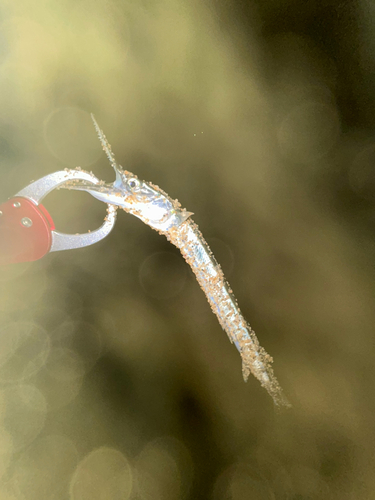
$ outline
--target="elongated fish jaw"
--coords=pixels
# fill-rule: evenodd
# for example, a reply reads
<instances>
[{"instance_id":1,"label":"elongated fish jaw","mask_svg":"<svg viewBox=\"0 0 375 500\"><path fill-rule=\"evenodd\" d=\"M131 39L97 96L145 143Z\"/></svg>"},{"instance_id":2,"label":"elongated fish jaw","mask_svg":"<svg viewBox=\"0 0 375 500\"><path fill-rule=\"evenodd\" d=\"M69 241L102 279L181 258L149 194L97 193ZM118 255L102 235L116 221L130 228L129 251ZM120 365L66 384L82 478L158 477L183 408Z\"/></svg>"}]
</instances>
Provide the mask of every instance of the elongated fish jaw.
<instances>
[{"instance_id":1,"label":"elongated fish jaw","mask_svg":"<svg viewBox=\"0 0 375 500\"><path fill-rule=\"evenodd\" d=\"M108 159L110 163L114 169L116 174L116 181L121 174L123 170L121 166L117 164L115 157L115 156L112 151L111 147L104 133L100 128L98 124L95 119L94 115L91 112L91 117L95 128L102 146L102 148L106 154Z\"/></svg>"},{"instance_id":2,"label":"elongated fish jaw","mask_svg":"<svg viewBox=\"0 0 375 500\"><path fill-rule=\"evenodd\" d=\"M84 189L94 197L99 200L106 203L115 205L123 209L128 212L132 212L134 209L134 201L131 195L125 193L117 188L110 186L112 187L100 187L97 189ZM72 187L72 189L77 189L77 187Z\"/></svg>"},{"instance_id":3,"label":"elongated fish jaw","mask_svg":"<svg viewBox=\"0 0 375 500\"><path fill-rule=\"evenodd\" d=\"M116 178L113 184L113 186L119 189L123 188L124 186L123 178L122 176L122 172L116 168L118 167L116 165L114 168L116 176Z\"/></svg>"}]
</instances>

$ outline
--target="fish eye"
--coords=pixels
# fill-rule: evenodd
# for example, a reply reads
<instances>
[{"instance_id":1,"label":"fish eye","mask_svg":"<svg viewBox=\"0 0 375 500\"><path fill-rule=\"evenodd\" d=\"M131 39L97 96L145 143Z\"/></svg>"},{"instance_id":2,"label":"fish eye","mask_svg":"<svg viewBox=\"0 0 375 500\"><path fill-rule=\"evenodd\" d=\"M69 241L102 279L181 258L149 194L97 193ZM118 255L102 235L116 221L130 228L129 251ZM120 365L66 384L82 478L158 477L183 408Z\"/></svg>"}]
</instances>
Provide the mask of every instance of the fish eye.
<instances>
[{"instance_id":1,"label":"fish eye","mask_svg":"<svg viewBox=\"0 0 375 500\"><path fill-rule=\"evenodd\" d=\"M138 178L131 178L127 180L128 184L131 189L135 189L140 187L141 183Z\"/></svg>"}]
</instances>

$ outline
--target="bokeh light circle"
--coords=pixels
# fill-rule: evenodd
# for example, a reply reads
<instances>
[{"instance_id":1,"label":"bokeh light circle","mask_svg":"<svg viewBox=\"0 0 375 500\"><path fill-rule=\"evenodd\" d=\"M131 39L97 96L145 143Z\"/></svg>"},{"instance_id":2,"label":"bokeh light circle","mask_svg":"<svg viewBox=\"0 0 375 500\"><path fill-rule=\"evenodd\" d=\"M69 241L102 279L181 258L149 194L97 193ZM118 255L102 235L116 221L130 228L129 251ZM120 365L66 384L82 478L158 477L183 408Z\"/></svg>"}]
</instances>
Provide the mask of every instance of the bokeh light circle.
<instances>
[{"instance_id":1,"label":"bokeh light circle","mask_svg":"<svg viewBox=\"0 0 375 500\"><path fill-rule=\"evenodd\" d=\"M103 447L95 450L88 454L78 465L73 475L70 485L70 500L127 500L130 496L132 488L132 472L128 461L124 454L117 450L111 448Z\"/></svg>"}]
</instances>

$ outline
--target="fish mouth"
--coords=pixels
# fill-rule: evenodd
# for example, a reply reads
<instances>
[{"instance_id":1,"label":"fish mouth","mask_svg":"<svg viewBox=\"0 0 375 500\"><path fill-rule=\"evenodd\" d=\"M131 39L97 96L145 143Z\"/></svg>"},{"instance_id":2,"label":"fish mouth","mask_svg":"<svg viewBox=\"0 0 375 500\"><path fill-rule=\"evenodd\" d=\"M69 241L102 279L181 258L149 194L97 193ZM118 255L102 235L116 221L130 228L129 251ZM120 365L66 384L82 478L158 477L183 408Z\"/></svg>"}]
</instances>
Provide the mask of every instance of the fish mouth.
<instances>
[{"instance_id":1,"label":"fish mouth","mask_svg":"<svg viewBox=\"0 0 375 500\"><path fill-rule=\"evenodd\" d=\"M60 186L60 188L64 189L84 191L87 192L99 200L104 202L104 203L116 205L123 208L130 208L134 203L134 199L132 195L127 193L122 189L117 188L112 184L107 184L103 182L97 185L93 185L85 181L69 181Z\"/></svg>"}]
</instances>

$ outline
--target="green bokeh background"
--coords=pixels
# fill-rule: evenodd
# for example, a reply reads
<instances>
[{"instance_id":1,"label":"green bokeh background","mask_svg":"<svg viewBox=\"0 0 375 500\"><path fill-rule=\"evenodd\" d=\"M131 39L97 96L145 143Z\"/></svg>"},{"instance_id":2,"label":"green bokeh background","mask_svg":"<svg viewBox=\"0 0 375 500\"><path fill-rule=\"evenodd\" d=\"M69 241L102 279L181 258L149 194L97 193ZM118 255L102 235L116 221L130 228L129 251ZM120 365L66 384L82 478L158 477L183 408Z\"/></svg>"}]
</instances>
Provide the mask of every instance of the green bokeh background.
<instances>
[{"instance_id":1,"label":"green bokeh background","mask_svg":"<svg viewBox=\"0 0 375 500\"><path fill-rule=\"evenodd\" d=\"M156 183L191 212L223 268L242 309L266 350L274 357L274 369L294 408L279 414L255 378L243 383L239 356L220 327L194 277L175 248L139 220L121 212L113 232L99 244L83 249L52 254L37 262L0 268L0 500L175 500L374 499L374 361L375 81L375 8L371 2L306 2L265 0L242 2L146 1L0 1L0 199L5 200L36 178L61 169L79 166L110 182L114 174L101 149L89 116L92 111L108 137L119 163L142 178ZM44 200L59 230L72 233L95 229L105 216L105 206L85 193L57 191Z\"/></svg>"}]
</instances>

